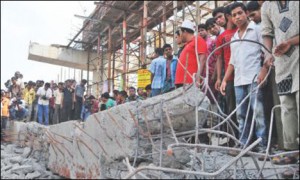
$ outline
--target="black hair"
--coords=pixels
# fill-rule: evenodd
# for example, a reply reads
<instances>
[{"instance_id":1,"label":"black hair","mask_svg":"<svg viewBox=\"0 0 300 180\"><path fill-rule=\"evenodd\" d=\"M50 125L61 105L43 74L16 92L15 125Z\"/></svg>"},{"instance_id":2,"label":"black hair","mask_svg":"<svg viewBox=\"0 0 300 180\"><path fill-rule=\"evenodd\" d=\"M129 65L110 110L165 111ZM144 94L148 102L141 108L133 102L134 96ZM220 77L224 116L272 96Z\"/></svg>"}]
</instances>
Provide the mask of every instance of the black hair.
<instances>
[{"instance_id":1,"label":"black hair","mask_svg":"<svg viewBox=\"0 0 300 180\"><path fill-rule=\"evenodd\" d=\"M116 95L120 94L119 93L119 91L117 90L113 90L113 94Z\"/></svg>"},{"instance_id":2,"label":"black hair","mask_svg":"<svg viewBox=\"0 0 300 180\"><path fill-rule=\"evenodd\" d=\"M193 30L181 27L181 31L184 32L185 31L191 34L194 34L194 31Z\"/></svg>"},{"instance_id":3,"label":"black hair","mask_svg":"<svg viewBox=\"0 0 300 180\"><path fill-rule=\"evenodd\" d=\"M251 1L247 3L246 7L248 11L255 11L260 10L260 6L258 2L256 1Z\"/></svg>"},{"instance_id":4,"label":"black hair","mask_svg":"<svg viewBox=\"0 0 300 180\"><path fill-rule=\"evenodd\" d=\"M205 24L207 28L210 26L214 25L215 24L216 24L215 18L210 18L206 20Z\"/></svg>"},{"instance_id":5,"label":"black hair","mask_svg":"<svg viewBox=\"0 0 300 180\"><path fill-rule=\"evenodd\" d=\"M177 34L179 37L180 35L180 31L178 30L174 33Z\"/></svg>"},{"instance_id":6,"label":"black hair","mask_svg":"<svg viewBox=\"0 0 300 180\"><path fill-rule=\"evenodd\" d=\"M199 24L198 26L198 30L201 28L207 30L208 25L207 27L206 24Z\"/></svg>"},{"instance_id":7,"label":"black hair","mask_svg":"<svg viewBox=\"0 0 300 180\"><path fill-rule=\"evenodd\" d=\"M230 8L230 12L231 14L232 10L237 9L235 8L241 7L244 12L248 11L247 10L246 6L242 3L240 2L233 2L235 3L231 4Z\"/></svg>"},{"instance_id":8,"label":"black hair","mask_svg":"<svg viewBox=\"0 0 300 180\"><path fill-rule=\"evenodd\" d=\"M228 5L224 7L224 12L226 18L226 15L230 15L231 17L231 12L232 4L228 4ZM227 18L226 19L227 21Z\"/></svg>"},{"instance_id":9,"label":"black hair","mask_svg":"<svg viewBox=\"0 0 300 180\"><path fill-rule=\"evenodd\" d=\"M128 88L130 89L137 90L135 88L131 86L131 87Z\"/></svg>"},{"instance_id":10,"label":"black hair","mask_svg":"<svg viewBox=\"0 0 300 180\"><path fill-rule=\"evenodd\" d=\"M163 49L161 48L156 48L155 51L155 53L159 55L159 56L163 56Z\"/></svg>"},{"instance_id":11,"label":"black hair","mask_svg":"<svg viewBox=\"0 0 300 180\"><path fill-rule=\"evenodd\" d=\"M101 97L106 98L104 99L109 99L110 96L108 92L106 92L102 94Z\"/></svg>"},{"instance_id":12,"label":"black hair","mask_svg":"<svg viewBox=\"0 0 300 180\"><path fill-rule=\"evenodd\" d=\"M50 87L50 83L45 83L45 87L49 87L48 88Z\"/></svg>"},{"instance_id":13,"label":"black hair","mask_svg":"<svg viewBox=\"0 0 300 180\"><path fill-rule=\"evenodd\" d=\"M213 10L212 15L214 17L219 13L224 13L224 7L217 7L217 8Z\"/></svg>"},{"instance_id":14,"label":"black hair","mask_svg":"<svg viewBox=\"0 0 300 180\"><path fill-rule=\"evenodd\" d=\"M11 79L13 82L13 80L17 80L17 78L13 76Z\"/></svg>"},{"instance_id":15,"label":"black hair","mask_svg":"<svg viewBox=\"0 0 300 180\"><path fill-rule=\"evenodd\" d=\"M87 83L87 80L86 79L82 79L81 82L83 83Z\"/></svg>"},{"instance_id":16,"label":"black hair","mask_svg":"<svg viewBox=\"0 0 300 180\"><path fill-rule=\"evenodd\" d=\"M145 88L145 90L151 90L151 84L148 84Z\"/></svg>"},{"instance_id":17,"label":"black hair","mask_svg":"<svg viewBox=\"0 0 300 180\"><path fill-rule=\"evenodd\" d=\"M164 44L163 49L164 50L169 47L172 48L170 44Z\"/></svg>"},{"instance_id":18,"label":"black hair","mask_svg":"<svg viewBox=\"0 0 300 180\"><path fill-rule=\"evenodd\" d=\"M120 92L120 95L126 98L128 97L127 92L123 90L123 91Z\"/></svg>"}]
</instances>

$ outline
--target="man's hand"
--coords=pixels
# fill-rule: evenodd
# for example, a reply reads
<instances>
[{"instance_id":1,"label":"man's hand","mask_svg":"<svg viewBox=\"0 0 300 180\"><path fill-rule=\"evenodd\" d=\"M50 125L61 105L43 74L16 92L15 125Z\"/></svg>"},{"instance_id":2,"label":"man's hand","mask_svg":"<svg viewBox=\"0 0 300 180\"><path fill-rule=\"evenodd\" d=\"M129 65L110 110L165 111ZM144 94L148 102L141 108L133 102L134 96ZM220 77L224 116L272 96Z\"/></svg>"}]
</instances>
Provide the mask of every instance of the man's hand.
<instances>
[{"instance_id":1,"label":"man's hand","mask_svg":"<svg viewBox=\"0 0 300 180\"><path fill-rule=\"evenodd\" d=\"M216 83L215 84L215 89L218 91L220 91L221 79L217 79Z\"/></svg>"},{"instance_id":2,"label":"man's hand","mask_svg":"<svg viewBox=\"0 0 300 180\"><path fill-rule=\"evenodd\" d=\"M220 87L220 91L223 96L225 96L226 95L225 90L226 90L227 82L225 81L223 81Z\"/></svg>"},{"instance_id":3,"label":"man's hand","mask_svg":"<svg viewBox=\"0 0 300 180\"><path fill-rule=\"evenodd\" d=\"M279 57L286 53L289 49L290 49L291 45L288 41L286 41L281 43L275 47L274 55Z\"/></svg>"},{"instance_id":4,"label":"man's hand","mask_svg":"<svg viewBox=\"0 0 300 180\"><path fill-rule=\"evenodd\" d=\"M271 68L269 67L273 66L274 58L272 54L268 53L265 55L264 66L267 68Z\"/></svg>"},{"instance_id":5,"label":"man's hand","mask_svg":"<svg viewBox=\"0 0 300 180\"><path fill-rule=\"evenodd\" d=\"M265 78L268 72L268 70L264 65L261 69L257 78L257 84L260 85ZM268 81L265 81L263 85L262 83L262 88L266 83Z\"/></svg>"}]
</instances>

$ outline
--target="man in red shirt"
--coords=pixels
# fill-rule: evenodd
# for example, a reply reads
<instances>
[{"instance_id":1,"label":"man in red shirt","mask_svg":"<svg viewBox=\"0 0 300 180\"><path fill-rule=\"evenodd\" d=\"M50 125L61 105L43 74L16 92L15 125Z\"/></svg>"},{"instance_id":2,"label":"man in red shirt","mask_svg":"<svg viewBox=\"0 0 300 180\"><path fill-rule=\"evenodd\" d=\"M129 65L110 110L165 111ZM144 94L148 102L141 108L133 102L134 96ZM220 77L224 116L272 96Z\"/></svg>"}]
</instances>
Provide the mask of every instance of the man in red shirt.
<instances>
[{"instance_id":1,"label":"man in red shirt","mask_svg":"<svg viewBox=\"0 0 300 180\"><path fill-rule=\"evenodd\" d=\"M199 59L199 62L197 63L196 53L195 50L196 40L194 34L195 29L194 26L195 26L191 21L187 20L186 20L182 23L181 27L181 31L182 43L186 43L185 47L181 53L180 57L178 62L176 71L175 84L177 88L182 86L184 84L189 84L193 83L193 81L192 77L194 73L197 73L198 67L198 63L200 63L200 74L201 74L204 68L205 63L207 54L207 47L206 43L202 37L198 36L197 39L197 51Z\"/></svg>"},{"instance_id":2,"label":"man in red shirt","mask_svg":"<svg viewBox=\"0 0 300 180\"><path fill-rule=\"evenodd\" d=\"M231 55L230 44L229 44L214 52L217 57L217 62L216 66L217 72L217 80L215 84L215 89L220 92L220 88L222 77L222 72L225 73L228 67ZM226 29L222 34L217 37L216 44L216 48L217 48L226 43L230 42L232 37L237 30L237 29L232 20L230 9L230 5L228 5L224 8L224 12L226 20L227 20L226 25ZM234 75L232 75L228 80L227 87L226 85L226 90L225 103L226 101L225 109L225 113L228 114L232 112L235 108L236 106L235 102L234 81ZM235 115L232 116L233 121L237 124Z\"/></svg>"}]
</instances>

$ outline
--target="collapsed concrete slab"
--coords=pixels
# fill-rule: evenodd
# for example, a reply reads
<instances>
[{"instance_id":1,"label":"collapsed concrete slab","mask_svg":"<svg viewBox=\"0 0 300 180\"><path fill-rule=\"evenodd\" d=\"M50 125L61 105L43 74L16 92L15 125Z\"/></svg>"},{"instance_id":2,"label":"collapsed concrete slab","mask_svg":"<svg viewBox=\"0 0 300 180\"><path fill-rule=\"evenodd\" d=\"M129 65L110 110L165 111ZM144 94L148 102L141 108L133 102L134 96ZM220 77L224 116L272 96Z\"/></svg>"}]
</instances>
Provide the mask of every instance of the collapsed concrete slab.
<instances>
[{"instance_id":1,"label":"collapsed concrete slab","mask_svg":"<svg viewBox=\"0 0 300 180\"><path fill-rule=\"evenodd\" d=\"M176 133L195 129L195 107L202 101L200 105L202 109L208 109L210 103L207 97L197 88L191 86L185 91L181 88L169 93L144 100L132 102L116 106L108 110L91 115L84 123L76 121L70 121L46 127L33 122L22 125L19 129L19 143L27 145L34 151L39 151L41 156L46 160L49 168L53 172L68 178L108 178L112 177L112 172L117 172L113 176L115 178L122 178L128 170L122 161L127 157L131 162L138 163L143 162L146 158L149 163L157 160L157 156L151 156L158 147L154 144L154 139L160 140L161 133L167 135L171 135L171 129L166 117L170 117L171 125ZM205 122L206 117L203 111L199 111L199 124L200 126ZM188 160L177 160L176 162L187 163ZM164 163L165 166L173 166L173 163ZM174 143L175 141L168 139L168 143ZM180 159L180 156L175 157Z\"/></svg>"}]
</instances>

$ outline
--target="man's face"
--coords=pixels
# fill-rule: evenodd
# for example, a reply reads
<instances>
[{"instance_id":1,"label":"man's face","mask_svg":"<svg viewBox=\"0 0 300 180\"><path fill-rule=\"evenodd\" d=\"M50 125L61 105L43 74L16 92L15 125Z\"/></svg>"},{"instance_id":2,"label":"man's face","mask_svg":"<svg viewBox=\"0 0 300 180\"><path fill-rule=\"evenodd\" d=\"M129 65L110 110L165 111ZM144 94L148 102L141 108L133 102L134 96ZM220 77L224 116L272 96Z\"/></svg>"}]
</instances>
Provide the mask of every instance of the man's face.
<instances>
[{"instance_id":1,"label":"man's face","mask_svg":"<svg viewBox=\"0 0 300 180\"><path fill-rule=\"evenodd\" d=\"M189 34L185 31L184 31L182 32L181 33L181 37L182 43L186 43L187 41L187 34Z\"/></svg>"},{"instance_id":2,"label":"man's face","mask_svg":"<svg viewBox=\"0 0 300 180\"><path fill-rule=\"evenodd\" d=\"M206 29L202 28L199 28L198 31L199 35L204 39L206 39L207 35L207 33Z\"/></svg>"},{"instance_id":3,"label":"man's face","mask_svg":"<svg viewBox=\"0 0 300 180\"><path fill-rule=\"evenodd\" d=\"M168 57L172 57L172 48L170 47L166 47L164 50L165 55Z\"/></svg>"},{"instance_id":4,"label":"man's face","mask_svg":"<svg viewBox=\"0 0 300 180\"><path fill-rule=\"evenodd\" d=\"M129 89L129 95L131 96L135 96L135 89Z\"/></svg>"},{"instance_id":5,"label":"man's face","mask_svg":"<svg viewBox=\"0 0 300 180\"><path fill-rule=\"evenodd\" d=\"M103 97L101 97L101 101L104 103L107 103L108 99L107 99Z\"/></svg>"},{"instance_id":6,"label":"man's face","mask_svg":"<svg viewBox=\"0 0 300 180\"><path fill-rule=\"evenodd\" d=\"M214 25L210 25L208 28L208 30L210 33L211 34L215 36L218 36L220 32L220 26L216 24L212 24Z\"/></svg>"},{"instance_id":7,"label":"man's face","mask_svg":"<svg viewBox=\"0 0 300 180\"><path fill-rule=\"evenodd\" d=\"M216 23L220 26L225 28L226 24L226 21L224 13L219 12L219 13L216 14L215 19Z\"/></svg>"},{"instance_id":8,"label":"man's face","mask_svg":"<svg viewBox=\"0 0 300 180\"><path fill-rule=\"evenodd\" d=\"M247 21L247 15L244 10L240 7L238 7L236 8L231 11L232 19L233 23L239 28L243 26Z\"/></svg>"},{"instance_id":9,"label":"man's face","mask_svg":"<svg viewBox=\"0 0 300 180\"><path fill-rule=\"evenodd\" d=\"M261 14L260 10L255 10L257 11L248 11L248 15L249 19L253 21L257 24L259 24L261 21Z\"/></svg>"},{"instance_id":10,"label":"man's face","mask_svg":"<svg viewBox=\"0 0 300 180\"><path fill-rule=\"evenodd\" d=\"M139 88L138 91L138 95L141 96L143 95L143 89Z\"/></svg>"},{"instance_id":11,"label":"man's face","mask_svg":"<svg viewBox=\"0 0 300 180\"><path fill-rule=\"evenodd\" d=\"M175 36L176 42L179 46L182 42L182 40L181 36L176 34Z\"/></svg>"}]
</instances>

